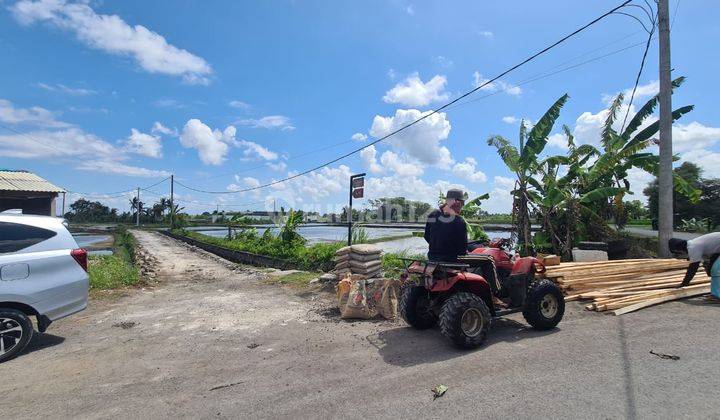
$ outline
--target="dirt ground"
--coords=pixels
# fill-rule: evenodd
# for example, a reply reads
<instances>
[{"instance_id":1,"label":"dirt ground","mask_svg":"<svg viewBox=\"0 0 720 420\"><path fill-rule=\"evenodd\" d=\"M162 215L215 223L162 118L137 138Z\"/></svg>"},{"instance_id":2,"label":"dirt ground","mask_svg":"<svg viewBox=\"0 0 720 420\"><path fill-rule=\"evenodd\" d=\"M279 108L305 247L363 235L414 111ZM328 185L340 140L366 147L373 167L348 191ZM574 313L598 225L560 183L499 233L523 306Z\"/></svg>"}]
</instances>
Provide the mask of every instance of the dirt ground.
<instances>
[{"instance_id":1,"label":"dirt ground","mask_svg":"<svg viewBox=\"0 0 720 420\"><path fill-rule=\"evenodd\" d=\"M585 312L578 304L569 304L564 321L554 331L538 332L528 329L518 314L496 322L486 345L475 351L459 351L450 346L437 331L413 331L400 322L340 322L324 300L267 283L264 271L237 265L152 232L137 231L138 242L157 259L157 285L128 291L123 297L94 299L86 311L53 324L46 334L37 334L26 353L0 366L3 418L112 418L245 418L390 418L458 416L473 418L555 418L569 416L587 418L720 418L720 353L720 309L692 300L671 303L620 317ZM434 402L430 388L444 383L450 390ZM667 360L648 353L652 351L680 356L680 360Z\"/></svg>"}]
</instances>

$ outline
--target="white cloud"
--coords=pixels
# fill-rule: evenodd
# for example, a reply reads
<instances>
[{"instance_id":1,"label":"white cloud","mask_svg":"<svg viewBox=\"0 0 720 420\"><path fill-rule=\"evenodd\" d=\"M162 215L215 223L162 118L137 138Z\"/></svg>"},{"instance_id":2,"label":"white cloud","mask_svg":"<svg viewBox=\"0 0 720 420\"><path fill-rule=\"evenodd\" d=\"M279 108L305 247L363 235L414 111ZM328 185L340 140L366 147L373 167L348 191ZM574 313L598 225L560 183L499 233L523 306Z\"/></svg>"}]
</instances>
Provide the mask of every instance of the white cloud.
<instances>
[{"instance_id":1,"label":"white cloud","mask_svg":"<svg viewBox=\"0 0 720 420\"><path fill-rule=\"evenodd\" d=\"M440 55L435 58L435 60L441 67L445 68L449 68L453 66L454 65L453 61L441 55Z\"/></svg>"},{"instance_id":2,"label":"white cloud","mask_svg":"<svg viewBox=\"0 0 720 420\"><path fill-rule=\"evenodd\" d=\"M187 108L187 105L177 100L168 98L162 98L164 99L159 99L153 102L153 105L159 107L163 108L167 108L180 109Z\"/></svg>"},{"instance_id":3,"label":"white cloud","mask_svg":"<svg viewBox=\"0 0 720 420\"><path fill-rule=\"evenodd\" d=\"M425 84L420 78L416 72L402 82L398 83L383 96L383 101L387 103L397 103L409 106L425 106L433 102L448 100L449 95L445 90L445 86L447 82L445 76L436 75Z\"/></svg>"},{"instance_id":4,"label":"white cloud","mask_svg":"<svg viewBox=\"0 0 720 420\"><path fill-rule=\"evenodd\" d=\"M50 85L43 83L37 83L38 87L48 91L76 96L87 96L97 94L97 91L92 90L83 88L73 88L62 84L58 84Z\"/></svg>"},{"instance_id":5,"label":"white cloud","mask_svg":"<svg viewBox=\"0 0 720 420\"><path fill-rule=\"evenodd\" d=\"M281 172L285 171L287 169L287 165L285 161L280 161L276 163L268 163L268 165L267 166L276 171Z\"/></svg>"},{"instance_id":6,"label":"white cloud","mask_svg":"<svg viewBox=\"0 0 720 420\"><path fill-rule=\"evenodd\" d=\"M363 142L363 141L367 140L367 135L358 132L358 133L353 134L351 137L351 139L359 142Z\"/></svg>"},{"instance_id":7,"label":"white cloud","mask_svg":"<svg viewBox=\"0 0 720 420\"><path fill-rule=\"evenodd\" d=\"M156 158L162 157L162 146L160 137L140 132L136 129L132 127L130 136L125 140L125 148L130 152L141 155Z\"/></svg>"},{"instance_id":8,"label":"white cloud","mask_svg":"<svg viewBox=\"0 0 720 420\"><path fill-rule=\"evenodd\" d=\"M486 38L492 38L494 35L494 33L488 30L478 30L477 33L479 35Z\"/></svg>"},{"instance_id":9,"label":"white cloud","mask_svg":"<svg viewBox=\"0 0 720 420\"><path fill-rule=\"evenodd\" d=\"M412 126L394 135L385 141L395 149L404 152L421 163L435 165L441 167L448 168L453 162L450 152L446 147L440 145L440 142L448 138L451 128L450 124L445 113L435 113ZM398 109L394 116L386 117L375 115L369 134L376 138L381 138L416 120L430 113L412 109L406 110Z\"/></svg>"},{"instance_id":10,"label":"white cloud","mask_svg":"<svg viewBox=\"0 0 720 420\"><path fill-rule=\"evenodd\" d=\"M126 165L120 162L127 159L125 150L114 146L95 135L87 133L77 127L61 130L52 131L46 130L32 131L24 134L6 135L0 136L0 156L23 159L40 159L47 162L61 163L65 160L74 159L79 159L80 163L74 166L78 169L96 172L137 177L153 177L170 175L165 171L161 171Z\"/></svg>"},{"instance_id":11,"label":"white cloud","mask_svg":"<svg viewBox=\"0 0 720 420\"><path fill-rule=\"evenodd\" d=\"M522 89L518 86L505 82L501 80L497 80L491 83L487 83L490 79L484 78L480 72L475 71L473 75L473 87L483 86L479 89L482 90L493 92L501 91L509 95L514 96L520 96L522 93Z\"/></svg>"},{"instance_id":12,"label":"white cloud","mask_svg":"<svg viewBox=\"0 0 720 420\"><path fill-rule=\"evenodd\" d=\"M176 127L171 129L165 126L161 123L156 121L153 125L150 131L154 134L161 134L176 137L178 134Z\"/></svg>"},{"instance_id":13,"label":"white cloud","mask_svg":"<svg viewBox=\"0 0 720 420\"><path fill-rule=\"evenodd\" d=\"M520 122L520 119L514 116L506 116L502 118L502 120L503 122L509 124L516 124Z\"/></svg>"},{"instance_id":14,"label":"white cloud","mask_svg":"<svg viewBox=\"0 0 720 420\"><path fill-rule=\"evenodd\" d=\"M295 129L288 117L280 115L275 115L271 116L266 116L259 119L243 119L236 122L241 125L250 126L256 128L275 129L279 129L283 131L290 131Z\"/></svg>"},{"instance_id":15,"label":"white cloud","mask_svg":"<svg viewBox=\"0 0 720 420\"><path fill-rule=\"evenodd\" d=\"M233 100L228 103L229 106L240 109L244 110L248 110L252 107L248 104L242 101L237 100Z\"/></svg>"},{"instance_id":16,"label":"white cloud","mask_svg":"<svg viewBox=\"0 0 720 420\"><path fill-rule=\"evenodd\" d=\"M548 145L556 147L564 150L568 150L569 146L568 147L567 137L562 134L557 133L550 135L548 138Z\"/></svg>"},{"instance_id":17,"label":"white cloud","mask_svg":"<svg viewBox=\"0 0 720 420\"><path fill-rule=\"evenodd\" d=\"M477 183L483 183L487 181L487 177L486 174L476 168L477 162L474 158L470 157L466 157L465 161L457 163L452 169L453 174L461 178L470 182Z\"/></svg>"},{"instance_id":18,"label":"white cloud","mask_svg":"<svg viewBox=\"0 0 720 420\"><path fill-rule=\"evenodd\" d=\"M191 84L207 84L212 70L209 64L202 58L169 44L164 37L141 25L130 25L117 15L99 15L86 3L69 3L63 0L22 0L9 7L15 17L22 25L29 25L38 22L45 22L58 28L73 32L78 39L88 46L111 54L132 57L142 69L151 73L158 73L182 77L185 82Z\"/></svg>"},{"instance_id":19,"label":"white cloud","mask_svg":"<svg viewBox=\"0 0 720 420\"><path fill-rule=\"evenodd\" d=\"M397 76L397 73L395 69L390 68L387 72L388 79L395 80Z\"/></svg>"},{"instance_id":20,"label":"white cloud","mask_svg":"<svg viewBox=\"0 0 720 420\"><path fill-rule=\"evenodd\" d=\"M482 208L490 213L510 213L512 210L513 197L512 196L512 191L515 185L515 181L514 179L502 176L495 176L493 180L494 184L493 189L490 193L490 198L482 203Z\"/></svg>"},{"instance_id":21,"label":"white cloud","mask_svg":"<svg viewBox=\"0 0 720 420\"><path fill-rule=\"evenodd\" d=\"M700 167L703 171L702 176L706 178L720 178L720 153L712 151L700 149L695 149L681 155L682 160L694 163Z\"/></svg>"},{"instance_id":22,"label":"white cloud","mask_svg":"<svg viewBox=\"0 0 720 420\"><path fill-rule=\"evenodd\" d=\"M278 159L278 154L252 141L241 140L238 142L238 146L246 148L243 152L244 155L249 158L254 159L270 160L270 161Z\"/></svg>"},{"instance_id":23,"label":"white cloud","mask_svg":"<svg viewBox=\"0 0 720 420\"><path fill-rule=\"evenodd\" d=\"M363 162L365 168L369 171L374 174L378 174L384 172L382 166L378 164L377 159L377 151L374 145L365 148L360 151L360 156Z\"/></svg>"},{"instance_id":24,"label":"white cloud","mask_svg":"<svg viewBox=\"0 0 720 420\"><path fill-rule=\"evenodd\" d=\"M381 156L380 161L384 168L388 168L400 177L409 177L422 175L424 171L422 166L419 163L410 161L405 155L399 155L391 151L385 151Z\"/></svg>"},{"instance_id":25,"label":"white cloud","mask_svg":"<svg viewBox=\"0 0 720 420\"><path fill-rule=\"evenodd\" d=\"M369 177L366 181L365 193L367 198L374 199L384 197L390 197L401 196L411 200L416 200L421 201L435 205L440 192L445 192L451 188L458 188L468 192L469 196L473 197L477 194L464 185L442 180L438 180L432 183L428 183L420 178L413 176L409 177L387 176L385 177Z\"/></svg>"},{"instance_id":26,"label":"white cloud","mask_svg":"<svg viewBox=\"0 0 720 420\"><path fill-rule=\"evenodd\" d=\"M213 130L208 126L197 119L190 119L186 123L180 136L180 142L186 148L197 148L200 159L204 164L211 165L219 165L223 163L228 152L229 148L227 142L234 141L235 129L233 126L229 126L222 132L217 129Z\"/></svg>"},{"instance_id":27,"label":"white cloud","mask_svg":"<svg viewBox=\"0 0 720 420\"><path fill-rule=\"evenodd\" d=\"M627 179L630 184L630 190L633 194L629 194L624 197L624 201L633 200L639 200L645 204L647 203L647 197L643 193L644 188L656 178L652 175L638 168L632 168L628 171L628 175Z\"/></svg>"},{"instance_id":28,"label":"white cloud","mask_svg":"<svg viewBox=\"0 0 720 420\"><path fill-rule=\"evenodd\" d=\"M108 174L129 176L136 177L148 177L153 178L166 177L170 175L169 172L161 170L155 170L139 167L127 165L116 161L106 160L101 160L97 161L93 160L86 160L75 167L81 170L99 172Z\"/></svg>"},{"instance_id":29,"label":"white cloud","mask_svg":"<svg viewBox=\"0 0 720 420\"><path fill-rule=\"evenodd\" d=\"M672 135L673 141L673 152L681 152L707 148L712 146L720 141L720 128L706 126L700 123L694 121L687 124L676 123L673 127Z\"/></svg>"},{"instance_id":30,"label":"white cloud","mask_svg":"<svg viewBox=\"0 0 720 420\"><path fill-rule=\"evenodd\" d=\"M411 5L407 5L405 8L406 13L410 15L414 15L415 11L413 6Z\"/></svg>"},{"instance_id":31,"label":"white cloud","mask_svg":"<svg viewBox=\"0 0 720 420\"><path fill-rule=\"evenodd\" d=\"M69 127L72 125L56 119L57 113L36 106L28 108L17 108L9 101L4 99L0 99L0 121L10 124L17 125L25 125L52 128L62 128Z\"/></svg>"}]
</instances>

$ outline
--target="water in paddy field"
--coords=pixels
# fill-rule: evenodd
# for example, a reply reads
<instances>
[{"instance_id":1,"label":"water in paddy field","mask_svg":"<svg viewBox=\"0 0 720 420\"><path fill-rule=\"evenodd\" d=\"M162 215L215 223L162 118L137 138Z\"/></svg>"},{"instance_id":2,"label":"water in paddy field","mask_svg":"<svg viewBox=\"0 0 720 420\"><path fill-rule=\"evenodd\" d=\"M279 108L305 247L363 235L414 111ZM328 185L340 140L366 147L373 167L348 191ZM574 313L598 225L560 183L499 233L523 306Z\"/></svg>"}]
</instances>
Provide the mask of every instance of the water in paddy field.
<instances>
[{"instance_id":1,"label":"water in paddy field","mask_svg":"<svg viewBox=\"0 0 720 420\"><path fill-rule=\"evenodd\" d=\"M111 255L113 250L109 247L99 247L96 245L103 243L112 243L113 239L112 235L96 234L76 232L72 233L72 235L80 248L87 248L90 255Z\"/></svg>"},{"instance_id":2,"label":"water in paddy field","mask_svg":"<svg viewBox=\"0 0 720 420\"><path fill-rule=\"evenodd\" d=\"M347 241L347 227L339 226L302 226L297 230L303 237L307 239L309 244L328 242L343 241ZM427 242L421 237L410 237L375 243L385 252L388 253L407 252L409 254L426 254L428 250ZM366 227L365 230L370 239L374 239L382 237L409 234L415 231L421 231L423 228L380 228ZM225 237L227 234L227 229L219 230L198 227L191 230L210 236L219 237ZM486 231L491 238L509 238L511 232L499 231ZM276 232L279 228L268 226L266 227L257 227L258 233L261 234L268 228Z\"/></svg>"}]
</instances>

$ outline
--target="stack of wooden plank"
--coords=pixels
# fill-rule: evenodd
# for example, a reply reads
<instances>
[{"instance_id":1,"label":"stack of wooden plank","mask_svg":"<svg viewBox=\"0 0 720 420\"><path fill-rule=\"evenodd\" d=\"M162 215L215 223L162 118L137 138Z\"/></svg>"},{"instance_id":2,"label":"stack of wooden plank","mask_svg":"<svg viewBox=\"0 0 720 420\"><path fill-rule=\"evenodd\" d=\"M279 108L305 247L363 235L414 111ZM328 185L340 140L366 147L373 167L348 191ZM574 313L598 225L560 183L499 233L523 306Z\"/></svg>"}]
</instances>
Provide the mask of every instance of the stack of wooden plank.
<instances>
[{"instance_id":1,"label":"stack of wooden plank","mask_svg":"<svg viewBox=\"0 0 720 420\"><path fill-rule=\"evenodd\" d=\"M548 267L545 276L557 283L566 295L566 301L578 300L591 301L585 308L601 312L610 311L619 315L664 302L709 293L710 279L701 268L689 286L678 289L684 277L688 265L688 261L673 259L634 259L580 263L563 263L557 266Z\"/></svg>"}]
</instances>

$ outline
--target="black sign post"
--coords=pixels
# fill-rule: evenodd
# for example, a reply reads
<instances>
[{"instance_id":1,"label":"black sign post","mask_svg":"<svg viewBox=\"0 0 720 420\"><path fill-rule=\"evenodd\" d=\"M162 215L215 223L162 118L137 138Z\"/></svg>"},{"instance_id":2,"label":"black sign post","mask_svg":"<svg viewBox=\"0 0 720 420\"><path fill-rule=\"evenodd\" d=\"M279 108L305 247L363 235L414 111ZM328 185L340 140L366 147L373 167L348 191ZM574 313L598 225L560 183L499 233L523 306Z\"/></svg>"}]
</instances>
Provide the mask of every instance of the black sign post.
<instances>
[{"instance_id":1,"label":"black sign post","mask_svg":"<svg viewBox=\"0 0 720 420\"><path fill-rule=\"evenodd\" d=\"M348 221L348 246L352 245L352 204L353 198L363 198L364 194L364 179L365 173L358 174L350 176L350 184L349 205L347 217Z\"/></svg>"}]
</instances>

